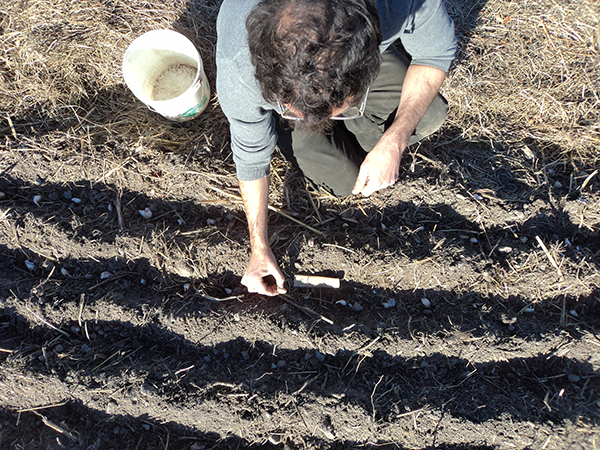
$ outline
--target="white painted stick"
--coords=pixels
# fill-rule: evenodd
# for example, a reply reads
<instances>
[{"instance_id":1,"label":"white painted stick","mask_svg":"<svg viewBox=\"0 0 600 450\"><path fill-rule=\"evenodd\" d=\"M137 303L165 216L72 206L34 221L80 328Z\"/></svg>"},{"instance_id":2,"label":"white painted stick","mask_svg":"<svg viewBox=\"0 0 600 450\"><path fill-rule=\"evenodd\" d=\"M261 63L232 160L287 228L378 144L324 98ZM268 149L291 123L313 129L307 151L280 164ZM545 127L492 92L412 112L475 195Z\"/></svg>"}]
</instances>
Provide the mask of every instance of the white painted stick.
<instances>
[{"instance_id":1,"label":"white painted stick","mask_svg":"<svg viewBox=\"0 0 600 450\"><path fill-rule=\"evenodd\" d=\"M295 275L294 280L294 287L303 288L311 287L326 288L336 288L336 289L340 287L340 279L336 278L318 276L300 275Z\"/></svg>"}]
</instances>

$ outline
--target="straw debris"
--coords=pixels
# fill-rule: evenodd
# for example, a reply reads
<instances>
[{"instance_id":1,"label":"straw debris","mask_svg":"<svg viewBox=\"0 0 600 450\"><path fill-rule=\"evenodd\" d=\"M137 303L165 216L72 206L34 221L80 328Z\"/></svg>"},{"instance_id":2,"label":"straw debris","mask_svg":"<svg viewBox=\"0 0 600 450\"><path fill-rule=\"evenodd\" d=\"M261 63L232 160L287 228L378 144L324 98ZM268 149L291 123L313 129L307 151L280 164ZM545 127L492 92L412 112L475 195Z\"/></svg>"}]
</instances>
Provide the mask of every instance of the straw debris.
<instances>
[{"instance_id":1,"label":"straw debris","mask_svg":"<svg viewBox=\"0 0 600 450\"><path fill-rule=\"evenodd\" d=\"M591 167L597 164L599 156L597 149L600 142L600 75L599 16L597 5L590 1L579 2L546 0L524 2L491 0L484 3L480 11L473 10L469 16L459 15L455 17L459 37L463 43L459 48L457 61L451 72L445 91L451 103L451 125L461 132L464 138L513 145L529 145L545 160L564 158ZM448 5L450 12L465 10L456 0L449 0Z\"/></svg>"},{"instance_id":2,"label":"straw debris","mask_svg":"<svg viewBox=\"0 0 600 450\"><path fill-rule=\"evenodd\" d=\"M597 5L586 0L446 0L461 44L444 88L451 115L440 131L406 150L399 183L368 198L337 199L307 187L299 173L276 153L271 166L269 237L273 253L285 276L288 293L275 298L249 294L239 282L252 254L230 149L228 125L214 93L216 21L220 0L46 0L4 0L0 9L0 331L0 435L10 448L262 448L267 442L287 448L375 447L430 448L595 448L598 432L600 279L599 104L599 36ZM200 117L185 123L171 122L150 110L125 87L120 65L127 46L146 31L167 28L181 32L197 46L214 96ZM289 283L299 272L342 282L339 288L295 288Z\"/></svg>"},{"instance_id":3,"label":"straw debris","mask_svg":"<svg viewBox=\"0 0 600 450\"><path fill-rule=\"evenodd\" d=\"M0 134L10 134L16 141L18 136L30 133L32 128L38 132L68 129L70 138L80 139L89 138L111 139L116 135L132 145L140 143L173 147L196 140L184 127L174 125L151 112L128 91L123 81L121 66L123 54L130 43L142 33L155 29L175 29L190 38L201 52L211 86L214 86L214 43L216 39L214 27L218 5L211 2L188 5L184 0L151 2L135 0L131 2L91 0L76 2L54 0L46 2L9 0L0 13L0 109L4 112L0 127ZM209 129L223 120L222 114L205 117Z\"/></svg>"}]
</instances>

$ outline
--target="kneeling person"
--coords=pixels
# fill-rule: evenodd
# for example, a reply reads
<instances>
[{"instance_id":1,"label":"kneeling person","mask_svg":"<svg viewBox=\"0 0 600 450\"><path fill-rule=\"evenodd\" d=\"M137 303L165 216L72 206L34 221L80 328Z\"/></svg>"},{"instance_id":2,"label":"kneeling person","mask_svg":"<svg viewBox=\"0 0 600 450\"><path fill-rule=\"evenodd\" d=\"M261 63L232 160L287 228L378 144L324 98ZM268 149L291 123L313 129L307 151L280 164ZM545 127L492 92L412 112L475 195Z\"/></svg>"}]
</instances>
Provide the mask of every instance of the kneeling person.
<instances>
[{"instance_id":1,"label":"kneeling person","mask_svg":"<svg viewBox=\"0 0 600 450\"><path fill-rule=\"evenodd\" d=\"M284 278L270 249L267 230L268 210L268 179L271 154L277 144L287 159L296 165L309 180L339 196L358 194L366 196L392 185L398 178L401 156L406 147L437 130L446 116L447 104L439 94L439 90L452 61L456 47L453 25L441 0L264 0L258 1L224 0L217 21L217 90L221 106L229 121L233 154L249 226L252 255L242 282L250 291L273 296L284 291ZM411 60L391 46L399 39ZM272 275L277 285L268 286L263 278Z\"/></svg>"}]
</instances>

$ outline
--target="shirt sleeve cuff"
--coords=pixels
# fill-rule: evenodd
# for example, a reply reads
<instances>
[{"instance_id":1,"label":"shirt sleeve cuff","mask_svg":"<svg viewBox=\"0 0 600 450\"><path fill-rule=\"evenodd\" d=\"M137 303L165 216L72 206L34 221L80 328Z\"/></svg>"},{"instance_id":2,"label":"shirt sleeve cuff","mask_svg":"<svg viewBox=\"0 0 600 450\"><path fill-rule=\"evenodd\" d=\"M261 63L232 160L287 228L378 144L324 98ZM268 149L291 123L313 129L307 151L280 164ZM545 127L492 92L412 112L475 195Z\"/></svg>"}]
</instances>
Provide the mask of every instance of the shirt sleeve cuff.
<instances>
[{"instance_id":1,"label":"shirt sleeve cuff","mask_svg":"<svg viewBox=\"0 0 600 450\"><path fill-rule=\"evenodd\" d=\"M411 61L411 65L420 65L434 67L443 70L444 72L448 72L453 61L453 59L429 59L424 58L420 59L414 59Z\"/></svg>"},{"instance_id":2,"label":"shirt sleeve cuff","mask_svg":"<svg viewBox=\"0 0 600 450\"><path fill-rule=\"evenodd\" d=\"M270 165L255 167L246 167L236 164L236 171L238 179L242 181L253 181L261 179L269 175L270 173Z\"/></svg>"}]
</instances>

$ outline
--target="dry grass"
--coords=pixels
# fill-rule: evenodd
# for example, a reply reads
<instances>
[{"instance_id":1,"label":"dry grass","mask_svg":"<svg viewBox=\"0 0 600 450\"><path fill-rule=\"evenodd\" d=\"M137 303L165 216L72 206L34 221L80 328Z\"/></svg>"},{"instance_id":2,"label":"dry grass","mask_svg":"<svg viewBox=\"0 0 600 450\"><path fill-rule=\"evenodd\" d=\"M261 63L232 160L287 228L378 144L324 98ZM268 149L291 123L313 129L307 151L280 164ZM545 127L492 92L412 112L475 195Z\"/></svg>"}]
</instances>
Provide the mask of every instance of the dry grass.
<instances>
[{"instance_id":1,"label":"dry grass","mask_svg":"<svg viewBox=\"0 0 600 450\"><path fill-rule=\"evenodd\" d=\"M152 29L173 28L187 35L201 51L207 73L214 87L213 47L215 39L214 24L219 5L208 2L188 4L185 0L171 1L119 1L91 0L83 2L67 2L60 0L45 1L10 1L0 12L0 108L3 112L0 132L18 141L31 134L43 134L51 131L66 132L70 138L90 139L90 135L111 139L115 137L133 147L141 145L171 149L184 145L207 144L202 133L192 134L184 127L170 123L151 113L133 97L124 85L121 68L122 57L128 45L141 34ZM209 130L224 118L217 111L217 114L206 114L194 124L201 122ZM219 105L213 101L213 110Z\"/></svg>"},{"instance_id":2,"label":"dry grass","mask_svg":"<svg viewBox=\"0 0 600 450\"><path fill-rule=\"evenodd\" d=\"M8 0L0 11L0 109L3 113L0 132L18 142L26 136L54 130L69 133L71 137L90 138L90 134L116 136L129 144L171 149L193 146L226 147L226 131L216 98L211 109L188 127L171 124L149 112L125 89L121 74L122 55L130 42L145 31L160 28L175 28L190 37L201 51L212 87L214 83L214 46L216 38L214 28L219 2L92 0L81 2ZM461 44L457 60L444 90L452 105L448 133L470 140L482 140L502 145L527 145L546 161L558 160L571 161L588 168L598 164L600 137L600 70L598 8L591 2L559 1L448 0L448 8L456 23Z\"/></svg>"},{"instance_id":3,"label":"dry grass","mask_svg":"<svg viewBox=\"0 0 600 450\"><path fill-rule=\"evenodd\" d=\"M0 287L12 286L0 327L3 340L0 398L23 416L2 410L4 442L29 442L29 449L56 446L56 424L82 431L80 447L94 446L100 436L116 439L109 447L182 448L219 439L214 448L257 445L272 436L289 437L292 447L328 448L319 418L331 418L340 447L368 446L419 448L492 448L478 443L495 442L503 448L547 448L590 447L597 427L598 358L598 230L600 225L597 174L569 177L553 177L540 167L572 164L591 173L598 162L600 75L598 13L589 3L567 0L447 0L462 43L444 90L452 111L443 133L410 150L406 180L370 199L336 199L316 194L302 196L303 179L278 157L272 164L273 205L294 216L271 216L271 245L286 274L344 275L344 286L335 292L292 292L287 305L248 296L243 303L234 301L249 254L247 224L231 188L236 182L228 144L227 124L216 99L198 119L184 124L172 123L149 111L125 87L121 73L121 57L134 38L151 29L174 28L188 36L201 51L208 77L214 88L215 22L220 0L4 0L0 6L0 153L3 158L0 205ZM336 322L331 332L308 320L309 308ZM334 302L342 298L365 307L360 316ZM522 156L525 146L539 155L539 165ZM274 370L276 351L291 364ZM144 221L138 211L153 206L154 218ZM45 421L27 409L43 404ZM390 298L398 299L397 311L381 307ZM446 159L427 153L433 144ZM314 357L317 351L328 360L320 366ZM323 238L296 220L326 233ZM64 399L71 399L64 409L53 408ZM210 307L210 299L231 299ZM29 271L25 258L39 267ZM113 434L117 423L126 434ZM424 294L434 306L425 308ZM41 194L41 206L31 201Z\"/></svg>"},{"instance_id":4,"label":"dry grass","mask_svg":"<svg viewBox=\"0 0 600 450\"><path fill-rule=\"evenodd\" d=\"M515 1L494 0L469 2L449 0L449 9L454 15L461 40L457 62L449 78L446 92L452 104L451 124L466 138L472 140L486 140L501 144L523 144L531 146L546 160L565 158L592 167L598 163L600 139L600 31L598 20L600 12L596 2L557 1L553 0ZM465 3L471 3L472 9L465 8Z\"/></svg>"}]
</instances>

